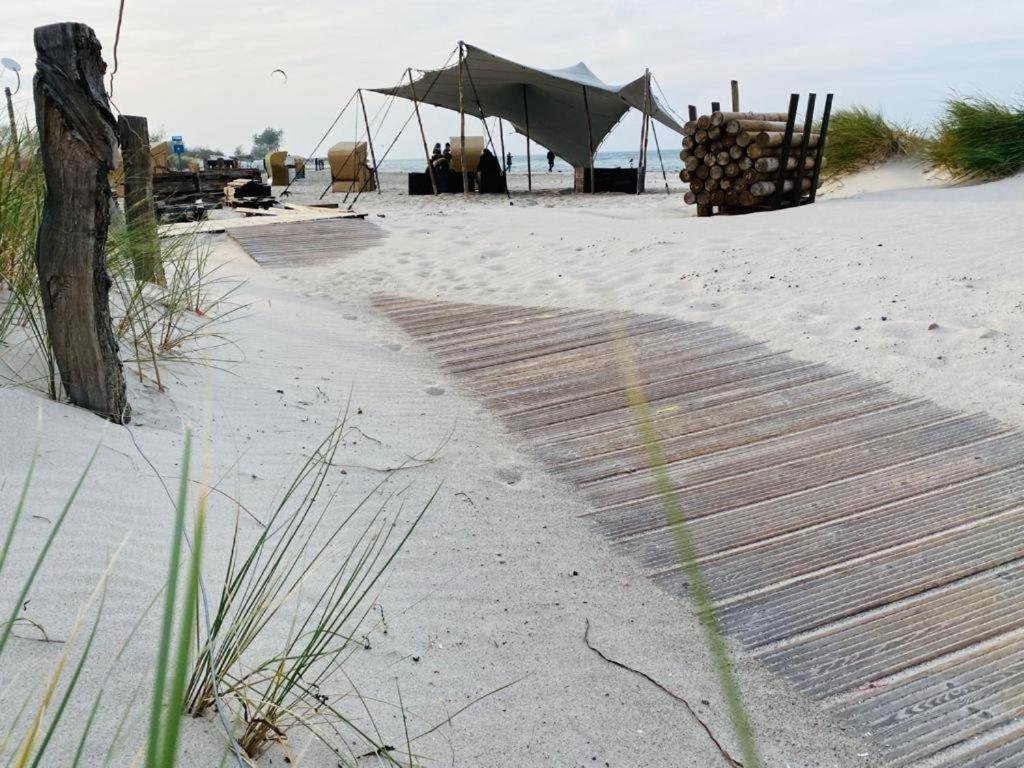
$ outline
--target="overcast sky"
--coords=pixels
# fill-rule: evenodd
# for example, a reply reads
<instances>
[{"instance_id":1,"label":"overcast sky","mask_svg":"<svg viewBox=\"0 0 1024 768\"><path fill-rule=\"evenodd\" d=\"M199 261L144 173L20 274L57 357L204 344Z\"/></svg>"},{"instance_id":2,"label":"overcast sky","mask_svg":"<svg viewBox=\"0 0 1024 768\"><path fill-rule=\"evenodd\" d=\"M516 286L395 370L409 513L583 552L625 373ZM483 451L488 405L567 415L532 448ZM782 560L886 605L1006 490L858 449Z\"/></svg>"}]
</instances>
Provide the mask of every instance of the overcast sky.
<instances>
[{"instance_id":1,"label":"overcast sky","mask_svg":"<svg viewBox=\"0 0 1024 768\"><path fill-rule=\"evenodd\" d=\"M148 116L151 128L182 135L188 145L209 145L230 153L236 145L250 146L252 133L267 125L284 128L286 148L298 155L308 154L355 88L393 85L407 68L438 67L461 39L505 57L540 67L564 67L582 60L603 80L616 85L634 79L649 65L675 109L728 100L729 79L739 79L744 109L784 110L790 91L834 91L839 104L876 106L895 119L926 125L952 90L1016 101L1024 99L1024 1L991 0L981 5L963 0L656 0L645 2L600 0L519 0L508 2L287 0L126 0L113 100L120 111ZM23 88L15 98L19 110L31 109L32 28L69 19L94 27L111 65L118 0L5 0L0 15L0 54L23 63ZM458 133L458 115L430 107L423 112L431 141ZM606 141L604 149L631 149L638 143L639 119L625 119ZM392 157L417 157L422 151L413 123L395 146ZM411 104L397 103L377 143L388 143L408 115ZM355 112L350 110L327 143L353 137ZM384 99L369 93L366 104L372 117ZM287 84L269 74L277 67L288 71ZM679 139L665 132L661 139L674 151ZM509 139L512 152L522 153L522 138Z\"/></svg>"}]
</instances>

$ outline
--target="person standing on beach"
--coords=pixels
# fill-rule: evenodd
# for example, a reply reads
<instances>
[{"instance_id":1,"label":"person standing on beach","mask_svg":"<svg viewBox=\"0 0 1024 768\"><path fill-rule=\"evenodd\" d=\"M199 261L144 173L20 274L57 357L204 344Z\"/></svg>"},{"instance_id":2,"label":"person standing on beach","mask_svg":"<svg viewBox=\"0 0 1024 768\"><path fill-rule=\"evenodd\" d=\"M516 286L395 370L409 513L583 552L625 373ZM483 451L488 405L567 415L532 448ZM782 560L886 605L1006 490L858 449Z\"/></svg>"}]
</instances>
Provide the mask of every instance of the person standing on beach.
<instances>
[{"instance_id":1,"label":"person standing on beach","mask_svg":"<svg viewBox=\"0 0 1024 768\"><path fill-rule=\"evenodd\" d=\"M511 152L507 152L505 160L505 173L511 172L512 166L513 156Z\"/></svg>"},{"instance_id":2,"label":"person standing on beach","mask_svg":"<svg viewBox=\"0 0 1024 768\"><path fill-rule=\"evenodd\" d=\"M548 171L551 172L554 170L554 163L556 157L554 152L548 149L547 155L548 167Z\"/></svg>"}]
</instances>

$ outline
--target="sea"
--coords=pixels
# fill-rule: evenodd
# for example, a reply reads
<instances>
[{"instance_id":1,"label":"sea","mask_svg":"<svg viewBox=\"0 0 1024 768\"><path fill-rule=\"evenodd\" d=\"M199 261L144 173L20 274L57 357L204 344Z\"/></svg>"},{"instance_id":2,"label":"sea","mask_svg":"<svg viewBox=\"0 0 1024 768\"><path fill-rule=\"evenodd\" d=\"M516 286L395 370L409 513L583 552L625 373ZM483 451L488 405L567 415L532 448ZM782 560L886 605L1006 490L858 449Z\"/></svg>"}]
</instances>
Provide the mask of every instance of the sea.
<instances>
[{"instance_id":1,"label":"sea","mask_svg":"<svg viewBox=\"0 0 1024 768\"><path fill-rule=\"evenodd\" d=\"M663 160L666 173L677 173L682 167L678 149L673 141L673 148L662 147L661 160L653 147L648 148L647 169L649 173L660 172ZM638 155L637 151L598 151L595 156L595 167L618 168L635 167ZM380 165L382 171L403 172L411 172L422 171L425 167L426 161L422 158L386 159ZM539 147L531 156L531 170L535 173L547 173L546 151ZM516 154L513 150L512 173L526 173L526 152ZM554 167L557 172L572 172L572 167L560 159L556 159Z\"/></svg>"}]
</instances>

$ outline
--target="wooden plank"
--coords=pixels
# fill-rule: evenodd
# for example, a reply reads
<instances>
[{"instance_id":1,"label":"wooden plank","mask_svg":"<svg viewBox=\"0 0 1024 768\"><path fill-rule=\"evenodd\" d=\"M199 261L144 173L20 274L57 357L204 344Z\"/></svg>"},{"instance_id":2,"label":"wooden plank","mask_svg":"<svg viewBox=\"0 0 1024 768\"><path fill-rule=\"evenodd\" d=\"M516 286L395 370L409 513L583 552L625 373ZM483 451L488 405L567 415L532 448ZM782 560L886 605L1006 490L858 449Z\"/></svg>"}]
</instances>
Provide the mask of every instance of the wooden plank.
<instances>
[{"instance_id":1,"label":"wooden plank","mask_svg":"<svg viewBox=\"0 0 1024 768\"><path fill-rule=\"evenodd\" d=\"M1024 512L1018 509L1004 517L998 517L965 531L959 531L870 559L845 564L825 573L782 586L769 592L748 596L720 608L718 612L723 624L742 642L749 647L762 645L804 632L1019 559L1024 553Z\"/></svg>"},{"instance_id":2,"label":"wooden plank","mask_svg":"<svg viewBox=\"0 0 1024 768\"><path fill-rule=\"evenodd\" d=\"M735 638L800 690L825 702L883 750L885 761L904 765L935 757L944 765L1024 765L1024 728L1017 725L1024 694L1024 434L982 414L962 415L830 366L796 360L784 352L714 325L629 313L446 303L379 296L375 304L416 338L511 428L549 469L584 493L592 510L585 515L625 554L635 557L655 581L677 595L687 594L673 527L665 518L645 446L640 444L622 370L633 361L648 402L669 477L723 625Z\"/></svg>"},{"instance_id":3,"label":"wooden plank","mask_svg":"<svg viewBox=\"0 0 1024 768\"><path fill-rule=\"evenodd\" d=\"M297 222L275 223L257 227L231 229L229 233L261 266L275 268L293 267L335 260L376 244L385 236L386 232L376 225L358 218L329 218Z\"/></svg>"},{"instance_id":4,"label":"wooden plank","mask_svg":"<svg viewBox=\"0 0 1024 768\"><path fill-rule=\"evenodd\" d=\"M840 713L871 730L873 738L886 747L889 757L903 764L924 760L946 749L964 744L968 739L984 736L1007 724L1018 723L1024 707L1024 638L1017 636L998 644L952 659L940 668L873 692L870 697L863 697L837 709ZM1018 734L1014 750L1019 753L1022 742Z\"/></svg>"},{"instance_id":5,"label":"wooden plank","mask_svg":"<svg viewBox=\"0 0 1024 768\"><path fill-rule=\"evenodd\" d=\"M927 457L865 476L856 476L843 481L790 496L772 499L754 505L732 509L722 513L690 520L689 529L698 544L698 551L705 556L751 545L764 539L778 537L833 520L864 513L891 503L915 498L942 488L979 478L994 477L998 472L1023 463L1024 439L1018 432L1009 436ZM622 542L621 546L630 551L649 569L660 572L678 565L673 531L667 527Z\"/></svg>"},{"instance_id":6,"label":"wooden plank","mask_svg":"<svg viewBox=\"0 0 1024 768\"><path fill-rule=\"evenodd\" d=\"M669 477L677 489L677 501L688 517L700 517L824 487L840 481L865 475L974 443L1005 431L1005 427L990 418L964 415L953 420L926 426L831 453L826 463L814 457L797 460L777 467L769 466L738 474L729 465L705 468L693 461L667 467ZM620 479L615 477L595 492L597 509L591 515L605 533L615 538L633 535L665 527L666 522L648 470ZM709 453L714 451L714 442L700 449Z\"/></svg>"},{"instance_id":7,"label":"wooden plank","mask_svg":"<svg viewBox=\"0 0 1024 768\"><path fill-rule=\"evenodd\" d=\"M867 620L844 626L833 631L767 650L759 655L769 667L783 674L803 692L816 698L835 696L875 685L877 681L933 659L942 657L1024 626L1024 563L1018 561L999 571L960 583L945 591L925 593L920 597L879 612ZM1017 468L1009 479L1018 484L1024 479L1024 468Z\"/></svg>"}]
</instances>

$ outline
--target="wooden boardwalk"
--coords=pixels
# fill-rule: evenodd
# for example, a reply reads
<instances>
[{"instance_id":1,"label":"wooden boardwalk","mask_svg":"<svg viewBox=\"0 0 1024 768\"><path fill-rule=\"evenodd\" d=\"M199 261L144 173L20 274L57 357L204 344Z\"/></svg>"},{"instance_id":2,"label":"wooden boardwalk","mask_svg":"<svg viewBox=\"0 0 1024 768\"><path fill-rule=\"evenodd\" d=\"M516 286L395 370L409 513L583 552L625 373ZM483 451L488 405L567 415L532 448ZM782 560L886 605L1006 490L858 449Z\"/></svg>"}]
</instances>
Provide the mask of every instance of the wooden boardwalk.
<instances>
[{"instance_id":1,"label":"wooden boardwalk","mask_svg":"<svg viewBox=\"0 0 1024 768\"><path fill-rule=\"evenodd\" d=\"M386 231L372 222L368 222L361 218L321 218L298 222L272 223L242 228L229 229L228 234L234 239L262 266L270 268L292 267L318 264L347 256L373 245L386 236Z\"/></svg>"},{"instance_id":2,"label":"wooden boardwalk","mask_svg":"<svg viewBox=\"0 0 1024 768\"><path fill-rule=\"evenodd\" d=\"M821 700L897 765L1024 767L1024 434L986 415L957 413L825 364L803 362L724 328L665 317L610 312L442 303L381 296L374 304L431 351L516 432L547 467L579 488L589 501L592 521L667 590L684 597L686 586L672 532L662 513L624 389L623 348L634 356L673 482L723 623L734 639L805 694Z\"/></svg>"}]
</instances>

